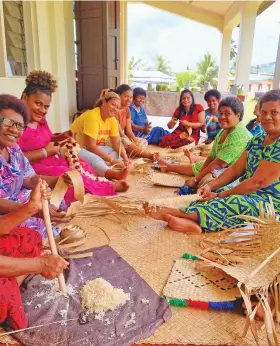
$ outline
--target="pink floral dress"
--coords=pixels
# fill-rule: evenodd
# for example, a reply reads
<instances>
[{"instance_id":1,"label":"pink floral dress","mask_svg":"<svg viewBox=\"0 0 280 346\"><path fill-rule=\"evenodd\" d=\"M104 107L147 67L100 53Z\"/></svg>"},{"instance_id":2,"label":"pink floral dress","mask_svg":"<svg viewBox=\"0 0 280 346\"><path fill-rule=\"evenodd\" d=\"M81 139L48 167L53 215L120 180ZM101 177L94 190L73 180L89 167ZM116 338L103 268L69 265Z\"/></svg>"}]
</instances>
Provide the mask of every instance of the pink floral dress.
<instances>
[{"instance_id":1,"label":"pink floral dress","mask_svg":"<svg viewBox=\"0 0 280 346\"><path fill-rule=\"evenodd\" d=\"M27 127L24 132L18 143L22 151L25 152L41 149L45 147L49 143L50 143L53 135L46 120L43 120L36 129ZM72 170L68 166L66 159L54 155L32 163L32 166L37 174L51 176L59 176L66 172ZM116 195L112 182L101 182L95 181L83 175L83 179L86 193L89 193L93 195L106 196ZM68 203L74 202L73 188L69 190L65 197L65 201ZM93 174L94 173L90 164L85 161L81 160L85 170Z\"/></svg>"}]
</instances>

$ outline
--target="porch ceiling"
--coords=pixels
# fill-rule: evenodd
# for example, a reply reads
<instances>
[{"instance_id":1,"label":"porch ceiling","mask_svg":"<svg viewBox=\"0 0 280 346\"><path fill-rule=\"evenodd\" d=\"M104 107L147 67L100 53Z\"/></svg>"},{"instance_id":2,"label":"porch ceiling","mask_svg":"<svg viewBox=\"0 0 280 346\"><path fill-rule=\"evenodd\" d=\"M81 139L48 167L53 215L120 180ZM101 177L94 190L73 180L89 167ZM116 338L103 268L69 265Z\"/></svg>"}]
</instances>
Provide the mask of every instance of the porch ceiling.
<instances>
[{"instance_id":1,"label":"porch ceiling","mask_svg":"<svg viewBox=\"0 0 280 346\"><path fill-rule=\"evenodd\" d=\"M218 28L221 32L227 25L231 24L233 27L239 24L240 15L239 17L238 15L245 1L201 1L197 0L181 1L157 1L142 0L142 2L157 8L203 23ZM255 3L259 3L259 7L258 14L259 14L266 10L269 6L275 2L275 1L254 1Z\"/></svg>"}]
</instances>

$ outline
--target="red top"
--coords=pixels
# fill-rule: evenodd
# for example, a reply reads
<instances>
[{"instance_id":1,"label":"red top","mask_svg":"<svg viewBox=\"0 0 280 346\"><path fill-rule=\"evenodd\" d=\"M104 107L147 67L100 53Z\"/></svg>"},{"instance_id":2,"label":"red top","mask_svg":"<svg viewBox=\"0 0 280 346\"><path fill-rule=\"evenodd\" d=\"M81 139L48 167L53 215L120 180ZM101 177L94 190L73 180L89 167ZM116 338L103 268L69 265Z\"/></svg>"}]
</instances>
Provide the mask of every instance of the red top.
<instances>
[{"instance_id":1,"label":"red top","mask_svg":"<svg viewBox=\"0 0 280 346\"><path fill-rule=\"evenodd\" d=\"M187 114L183 114L180 118L180 120L187 120L187 121L192 123L199 122L198 117L198 115L199 113L204 111L204 109L202 105L200 104L195 104L193 113L191 114L193 115ZM193 128L191 137L195 139L196 144L197 144L200 138L200 128ZM176 108L174 112L173 117L179 119L179 108L180 107ZM180 124L179 125L175 131L178 132L176 131L180 130L180 132L185 132L185 127Z\"/></svg>"}]
</instances>

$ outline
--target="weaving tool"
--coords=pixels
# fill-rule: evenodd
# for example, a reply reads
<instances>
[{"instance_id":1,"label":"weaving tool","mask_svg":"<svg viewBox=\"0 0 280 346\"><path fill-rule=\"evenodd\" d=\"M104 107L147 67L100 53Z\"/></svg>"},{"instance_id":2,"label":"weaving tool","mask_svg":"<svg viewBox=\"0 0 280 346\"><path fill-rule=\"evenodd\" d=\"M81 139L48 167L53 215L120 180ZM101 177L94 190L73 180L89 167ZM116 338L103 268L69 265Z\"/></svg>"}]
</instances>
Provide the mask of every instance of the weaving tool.
<instances>
[{"instance_id":1,"label":"weaving tool","mask_svg":"<svg viewBox=\"0 0 280 346\"><path fill-rule=\"evenodd\" d=\"M52 230L49 208L48 204L48 200L44 199L43 199L42 203L43 207L43 212L44 220L46 227L48 238L52 254L57 255L58 255L57 249ZM58 277L59 286L61 291L66 294L67 294L67 290L63 273L61 273ZM47 183L43 180L42 187L42 191L46 193L47 187L48 189Z\"/></svg>"}]
</instances>

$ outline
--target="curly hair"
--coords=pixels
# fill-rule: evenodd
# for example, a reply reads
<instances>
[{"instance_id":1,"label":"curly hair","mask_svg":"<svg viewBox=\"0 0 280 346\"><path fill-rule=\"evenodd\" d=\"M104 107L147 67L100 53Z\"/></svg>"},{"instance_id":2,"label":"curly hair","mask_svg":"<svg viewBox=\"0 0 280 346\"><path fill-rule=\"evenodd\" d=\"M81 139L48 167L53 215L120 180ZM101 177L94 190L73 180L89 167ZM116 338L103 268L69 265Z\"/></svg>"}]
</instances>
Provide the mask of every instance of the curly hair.
<instances>
[{"instance_id":1,"label":"curly hair","mask_svg":"<svg viewBox=\"0 0 280 346\"><path fill-rule=\"evenodd\" d=\"M7 94L0 94L0 115L3 110L11 109L15 112L19 114L23 117L24 125L27 125L28 121L28 111L26 106L21 100L14 96Z\"/></svg>"},{"instance_id":2,"label":"curly hair","mask_svg":"<svg viewBox=\"0 0 280 346\"><path fill-rule=\"evenodd\" d=\"M211 89L207 91L204 96L204 100L207 102L209 98L210 97L212 96L219 100L220 98L221 100L221 95L219 91L215 89Z\"/></svg>"},{"instance_id":3,"label":"curly hair","mask_svg":"<svg viewBox=\"0 0 280 346\"><path fill-rule=\"evenodd\" d=\"M240 114L240 121L242 121L244 114L244 108L243 104L238 98L234 97L226 97L219 103L218 110L219 110L224 106L231 108L231 109L235 115Z\"/></svg>"},{"instance_id":4,"label":"curly hair","mask_svg":"<svg viewBox=\"0 0 280 346\"><path fill-rule=\"evenodd\" d=\"M28 96L34 94L38 91L42 92L48 95L48 96L52 96L53 91L54 93L57 87L57 82L49 72L45 71L37 70L33 70L26 78L25 80L26 84L26 88L24 89L23 94L25 93Z\"/></svg>"},{"instance_id":5,"label":"curly hair","mask_svg":"<svg viewBox=\"0 0 280 346\"><path fill-rule=\"evenodd\" d=\"M134 89L133 90L133 98L136 98L138 96L142 96L146 97L146 92L143 88L137 87Z\"/></svg>"},{"instance_id":6,"label":"curly hair","mask_svg":"<svg viewBox=\"0 0 280 346\"><path fill-rule=\"evenodd\" d=\"M184 94L187 93L192 97L192 103L189 110L188 114L191 116L195 108L195 102L193 93L188 89L183 89L180 95L179 112L179 121L181 117L186 114L186 111L184 105L182 103L182 99Z\"/></svg>"},{"instance_id":7,"label":"curly hair","mask_svg":"<svg viewBox=\"0 0 280 346\"><path fill-rule=\"evenodd\" d=\"M260 108L262 107L263 103L264 103L272 101L280 101L280 89L275 89L267 92L260 98L259 102Z\"/></svg>"}]
</instances>

